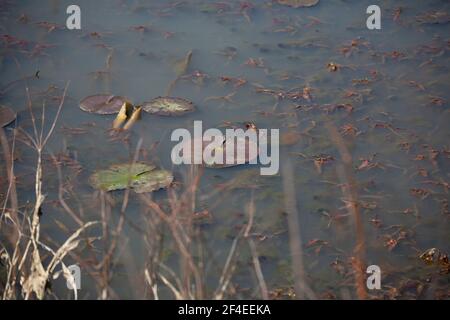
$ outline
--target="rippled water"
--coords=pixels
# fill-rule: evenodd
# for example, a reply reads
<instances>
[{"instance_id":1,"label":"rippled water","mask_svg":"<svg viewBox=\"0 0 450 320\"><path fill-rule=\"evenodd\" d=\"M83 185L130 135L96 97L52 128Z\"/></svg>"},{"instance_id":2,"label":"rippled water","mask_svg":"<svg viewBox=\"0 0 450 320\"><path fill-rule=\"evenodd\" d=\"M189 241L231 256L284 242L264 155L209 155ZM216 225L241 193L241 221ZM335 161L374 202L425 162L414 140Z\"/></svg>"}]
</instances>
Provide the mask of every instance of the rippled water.
<instances>
[{"instance_id":1,"label":"rippled water","mask_svg":"<svg viewBox=\"0 0 450 320\"><path fill-rule=\"evenodd\" d=\"M70 81L62 113L45 154L44 187L47 199L43 206L41 237L57 247L76 226L58 200L58 177L50 156L57 155L63 163L63 180L68 190L64 196L70 206L83 212L85 221L100 219L99 197L87 183L92 171L131 159L138 142L142 137L141 159L174 171L176 181L183 183L185 167L172 166L170 133L174 128L191 127L194 120L202 120L204 127L217 127L227 122L253 121L259 128L278 128L282 136L280 153L281 173L287 162L292 162L306 280L316 296L322 298L356 298L353 258L355 256L356 230L349 199L342 191L349 177L338 173L343 158L328 127L337 128L351 155L351 175L354 179L359 212L365 240L364 265L378 264L382 271L382 289L368 292L372 298L449 298L449 277L436 265L426 265L418 256L428 248L438 248L443 254L450 251L448 195L449 170L449 22L449 3L445 1L386 1L382 3L382 30L366 29L366 9L373 1L322 1L315 7L294 9L270 1L228 2L200 1L77 1L81 8L82 30L65 29L66 9L71 1L0 1L1 65L1 87L0 104L9 106L18 112L17 126L32 132L24 85L29 85L34 110L38 115L45 100L46 122L49 128L65 84ZM265 281L272 298L290 298L294 282L291 266L291 252L282 176L260 177L258 167L248 165L225 169L205 169L200 182L196 212L208 210L211 218L195 223L205 264L204 273L208 293L214 290L232 242L247 220L246 207L253 195L256 209L252 232ZM114 117L90 114L79 110L79 101L89 95L106 92L127 97L136 104L164 94L176 76L173 65L191 49L193 53L187 74L177 83L172 95L192 100L199 110L179 118L164 118L145 114L129 133L128 144L112 140L108 132ZM110 273L110 286L119 298L145 298L148 291L143 273L150 255L141 228L146 228L144 205L131 193L124 228ZM232 279L234 291L227 298L260 298L247 242L241 242L236 271ZM16 169L20 203L33 202L35 155L25 144L17 142ZM99 285L83 269L81 298L97 298ZM115 228L124 192L114 192L109 228ZM286 93L311 89L311 99L277 96L261 92L262 88ZM165 263L177 270L177 254L170 244L163 247ZM70 296L60 278L53 285L56 297ZM439 23L427 23L425 13L441 11ZM3 202L6 187L6 178L2 159L1 197ZM224 81L221 76L246 80L241 86ZM162 204L167 197L166 191L157 191L154 198ZM241 179L223 192L219 188L233 179ZM89 261L89 253L83 246L76 250ZM6 34L25 42L12 44ZM172 298L170 291L162 289L162 298ZM328 63L338 64L336 73L329 70ZM99 239L94 248L100 252L103 245ZM12 139L12 130L9 126L5 132ZM68 256L67 263L75 262L74 256ZM100 228L90 236L101 236ZM213 98L229 95L231 100Z\"/></svg>"}]
</instances>

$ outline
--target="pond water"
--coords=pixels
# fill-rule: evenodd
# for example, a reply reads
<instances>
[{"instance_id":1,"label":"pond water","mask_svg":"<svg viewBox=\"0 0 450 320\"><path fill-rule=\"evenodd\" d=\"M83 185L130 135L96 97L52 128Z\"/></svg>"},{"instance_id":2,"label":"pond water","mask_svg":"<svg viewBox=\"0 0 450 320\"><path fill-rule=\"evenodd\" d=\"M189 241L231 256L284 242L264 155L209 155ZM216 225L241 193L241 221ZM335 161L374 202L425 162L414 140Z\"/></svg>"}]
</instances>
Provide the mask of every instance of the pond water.
<instances>
[{"instance_id":1,"label":"pond water","mask_svg":"<svg viewBox=\"0 0 450 320\"><path fill-rule=\"evenodd\" d=\"M67 83L69 88L55 130L44 151L43 191L46 195L41 218L41 240L55 250L79 227L60 201L60 184L64 201L83 222L103 220L103 227L94 227L82 234L79 247L66 257L64 263L81 265L82 283L79 299L114 298L137 299L154 297L144 270L156 279L160 298L175 298L159 273L175 283L189 268L174 243L170 229L164 222L152 227L152 213L140 196L130 192L121 234L115 237L125 191L102 194L89 186L89 176L98 169L132 160L139 145L138 159L174 172L174 185L169 188L179 196L192 185L186 174L190 168L172 165L170 133L177 128L192 128L193 120L202 120L205 128L252 121L259 128L280 129L280 174L261 177L258 164L202 170L194 208L187 208L197 214L190 227L180 221L191 240L187 246L203 280L204 298L214 297L229 252L238 236L231 277L223 298L262 298L265 288L269 298L292 299L298 282L307 284L314 298L449 299L448 261L426 264L419 256L429 248L437 248L442 257L450 251L449 176L449 8L449 1L382 1L382 30L368 30L366 9L373 1L322 0L316 6L295 9L272 1L76 1L81 9L81 30L66 29L66 8L72 1L0 1L0 32L2 36L0 62L0 103L17 111L17 122L4 129L11 144L14 126L34 134L25 89L29 87L33 110L40 124L42 106L45 102L45 129L49 130ZM110 130L114 115L97 115L81 111L78 103L86 96L103 93L125 96L135 105L166 94L170 83L177 78L175 66L192 49L192 58L186 71L176 83L170 95L192 101L198 110L180 117L164 117L146 114L127 132L113 136ZM34 197L36 154L18 133L14 153L19 210L24 216L30 215ZM368 265L378 265L382 271L381 289L358 292L358 274L364 274ZM51 298L73 297L61 278L52 281ZM2 151L0 198L3 207L8 184ZM169 213L167 190L152 193L153 200ZM248 204L254 202L254 220L247 238L239 233L248 222ZM114 241L118 240L106 266L97 267ZM189 279L179 287L197 288ZM156 231L160 235L157 246L153 243ZM349 162L343 161L346 151L351 156ZM299 238L301 251L293 250ZM44 265L51 258L43 254ZM57 163L63 172L58 178Z\"/></svg>"}]
</instances>

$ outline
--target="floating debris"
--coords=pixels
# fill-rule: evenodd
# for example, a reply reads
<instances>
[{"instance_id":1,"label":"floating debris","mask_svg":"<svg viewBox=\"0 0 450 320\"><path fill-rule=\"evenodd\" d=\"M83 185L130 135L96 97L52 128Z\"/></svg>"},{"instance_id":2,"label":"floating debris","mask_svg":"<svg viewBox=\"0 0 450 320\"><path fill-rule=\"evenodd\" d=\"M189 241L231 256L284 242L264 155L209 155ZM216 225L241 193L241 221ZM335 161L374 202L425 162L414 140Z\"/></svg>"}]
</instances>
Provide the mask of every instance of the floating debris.
<instances>
[{"instance_id":1,"label":"floating debris","mask_svg":"<svg viewBox=\"0 0 450 320\"><path fill-rule=\"evenodd\" d=\"M0 127L4 127L8 125L13 122L16 118L16 114L11 108L4 106L0 106Z\"/></svg>"},{"instance_id":2,"label":"floating debris","mask_svg":"<svg viewBox=\"0 0 450 320\"><path fill-rule=\"evenodd\" d=\"M417 16L416 20L420 23L423 24L445 24L450 22L450 16L447 12L443 11L431 11L433 12L428 12L421 15Z\"/></svg>"},{"instance_id":3,"label":"floating debris","mask_svg":"<svg viewBox=\"0 0 450 320\"><path fill-rule=\"evenodd\" d=\"M80 103L80 109L87 112L91 113L102 114L113 114L118 113L123 105L128 99L121 96L110 95L106 94L99 94L95 95L89 96L83 99Z\"/></svg>"},{"instance_id":4,"label":"floating debris","mask_svg":"<svg viewBox=\"0 0 450 320\"><path fill-rule=\"evenodd\" d=\"M282 49L292 49L313 48L328 48L328 46L325 41L324 39L316 37L312 37L310 38L299 40L289 40L284 42L278 43L278 47Z\"/></svg>"},{"instance_id":5,"label":"floating debris","mask_svg":"<svg viewBox=\"0 0 450 320\"><path fill-rule=\"evenodd\" d=\"M448 255L440 251L439 249L435 248L431 248L429 249L428 249L419 256L419 258L429 265L438 265L440 268L440 273L443 274L449 274L450 272L450 264L449 260Z\"/></svg>"},{"instance_id":6,"label":"floating debris","mask_svg":"<svg viewBox=\"0 0 450 320\"><path fill-rule=\"evenodd\" d=\"M287 6L295 8L306 7L311 7L317 5L319 2L319 0L277 0L277 2L278 4Z\"/></svg>"},{"instance_id":7,"label":"floating debris","mask_svg":"<svg viewBox=\"0 0 450 320\"><path fill-rule=\"evenodd\" d=\"M432 264L438 261L439 260L440 252L437 248L430 248L423 252L419 257L422 260L426 263L428 264Z\"/></svg>"},{"instance_id":8,"label":"floating debris","mask_svg":"<svg viewBox=\"0 0 450 320\"><path fill-rule=\"evenodd\" d=\"M93 174L89 179L90 184L95 188L100 189L105 191L122 190L129 187L137 193L142 193L155 191L169 186L173 180L173 176L169 171L163 170L157 170L155 166L139 162L134 164L129 163L112 165L108 169L100 170Z\"/></svg>"},{"instance_id":9,"label":"floating debris","mask_svg":"<svg viewBox=\"0 0 450 320\"><path fill-rule=\"evenodd\" d=\"M335 62L331 62L327 64L327 68L330 72L334 72L338 71L338 70L340 67L340 65L333 63Z\"/></svg>"},{"instance_id":10,"label":"floating debris","mask_svg":"<svg viewBox=\"0 0 450 320\"><path fill-rule=\"evenodd\" d=\"M158 97L148 102L144 102L142 105L143 110L149 113L157 115L166 116L178 116L195 110L193 103L185 99L180 98L166 97Z\"/></svg>"},{"instance_id":11,"label":"floating debris","mask_svg":"<svg viewBox=\"0 0 450 320\"><path fill-rule=\"evenodd\" d=\"M218 125L218 128L231 129L236 129L249 130L249 129L257 131L258 129L256 125L253 121L233 122L228 121L224 121L223 123Z\"/></svg>"}]
</instances>

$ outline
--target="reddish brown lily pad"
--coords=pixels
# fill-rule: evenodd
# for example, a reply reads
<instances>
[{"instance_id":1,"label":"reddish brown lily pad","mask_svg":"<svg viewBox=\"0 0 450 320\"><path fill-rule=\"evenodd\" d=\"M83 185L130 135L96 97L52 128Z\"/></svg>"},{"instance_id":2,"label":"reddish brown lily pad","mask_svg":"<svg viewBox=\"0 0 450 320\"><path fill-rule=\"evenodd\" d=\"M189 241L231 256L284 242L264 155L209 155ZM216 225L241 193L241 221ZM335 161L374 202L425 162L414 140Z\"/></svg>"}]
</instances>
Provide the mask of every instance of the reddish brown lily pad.
<instances>
[{"instance_id":1,"label":"reddish brown lily pad","mask_svg":"<svg viewBox=\"0 0 450 320\"><path fill-rule=\"evenodd\" d=\"M314 6L318 4L319 0L277 0L277 3L281 5L289 6L295 8L305 7L309 7Z\"/></svg>"},{"instance_id":2,"label":"reddish brown lily pad","mask_svg":"<svg viewBox=\"0 0 450 320\"><path fill-rule=\"evenodd\" d=\"M11 108L4 106L0 106L0 126L3 127L4 127L8 125L13 122L16 118L16 114Z\"/></svg>"},{"instance_id":3,"label":"reddish brown lily pad","mask_svg":"<svg viewBox=\"0 0 450 320\"><path fill-rule=\"evenodd\" d=\"M124 102L128 101L127 99L121 96L117 96L105 94L100 94L96 95L89 96L83 99L80 103L80 108L84 111L91 113L102 114L113 114L118 113Z\"/></svg>"},{"instance_id":4,"label":"reddish brown lily pad","mask_svg":"<svg viewBox=\"0 0 450 320\"><path fill-rule=\"evenodd\" d=\"M190 164L194 164L194 144L202 145L202 149L198 151L202 153L198 155L202 158L202 166L209 168L221 168L232 167L237 166L243 164L247 164L254 160L256 160L258 156L258 146L256 142L248 139L238 138L235 141L234 150L234 155L233 160L230 164L226 162L226 155L227 143L225 142L218 147L213 150L214 154L220 150L222 152L221 163L207 163L203 157L203 153L206 148L213 142L209 141L202 141L202 139L194 139L188 140L183 142L183 151L191 149L190 158L188 154L183 154L182 157L185 163ZM250 146L252 146L256 152L253 155L250 151ZM243 151L242 155L239 151Z\"/></svg>"},{"instance_id":5,"label":"reddish brown lily pad","mask_svg":"<svg viewBox=\"0 0 450 320\"><path fill-rule=\"evenodd\" d=\"M142 105L143 110L151 114L159 115L164 116L177 116L194 111L195 107L192 102L185 99L172 97L158 97L148 102L144 102Z\"/></svg>"}]
</instances>

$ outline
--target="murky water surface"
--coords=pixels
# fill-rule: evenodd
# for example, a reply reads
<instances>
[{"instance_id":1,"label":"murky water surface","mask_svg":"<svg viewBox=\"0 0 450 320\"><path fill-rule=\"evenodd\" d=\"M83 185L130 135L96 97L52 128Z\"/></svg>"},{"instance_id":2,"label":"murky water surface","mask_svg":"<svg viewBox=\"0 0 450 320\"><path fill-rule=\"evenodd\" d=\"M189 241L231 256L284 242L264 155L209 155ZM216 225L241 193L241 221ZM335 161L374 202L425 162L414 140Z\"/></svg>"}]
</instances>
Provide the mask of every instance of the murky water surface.
<instances>
[{"instance_id":1,"label":"murky water surface","mask_svg":"<svg viewBox=\"0 0 450 320\"><path fill-rule=\"evenodd\" d=\"M177 193L186 189L186 167L172 165L170 133L177 128L191 128L194 120L202 120L205 128L252 120L258 128L281 129L280 174L289 161L293 164L294 194L301 233L305 279L317 298L356 298L355 279L356 225L351 205L356 203L364 239L363 266L374 264L382 269L382 289L367 292L374 298L449 298L449 276L440 264L427 265L418 256L427 249L436 248L444 254L450 252L450 227L448 203L449 163L449 3L445 1L382 1L382 30L367 30L365 10L373 1L322 1L314 7L294 9L268 1L80 1L82 30L65 29L66 9L72 1L0 1L1 52L0 57L0 103L14 109L18 114L16 125L33 134L25 89L28 84L34 111L39 121L45 102L45 123L49 129L65 85L70 81L60 119L44 154L44 191L47 197L43 207L41 238L56 249L77 226L59 201L59 186L63 184L65 201L84 221L101 220L101 197L87 182L93 171L132 159L138 142L142 138L139 158L174 172ZM195 222L194 259L201 262L207 297L215 291L232 242L248 219L246 206L254 198L255 218L251 233L270 298L292 298L294 284L286 203L289 191L283 190L284 175L260 176L258 166L247 165L223 169L204 169L198 190L195 212L208 212ZM108 276L109 297L144 298L150 295L144 272L154 254L148 249L148 210L135 194L131 192L124 225ZM172 90L172 95L193 101L198 111L181 117L160 117L147 114L128 132L125 141L111 138L109 130L114 117L91 114L79 110L80 99L99 92L127 96L135 105L166 94L169 83L177 77L173 66L192 49L192 59L187 70ZM261 298L247 240L240 242L229 298ZM18 139L16 143L15 169L21 210L34 201L35 152ZM65 263L70 264L83 257L87 267L104 249L104 239L95 239L88 245L83 243ZM99 297L98 269L83 270L81 298ZM177 272L184 268L166 230L167 239L160 248L163 263ZM125 192L109 193L110 216L106 227L114 232ZM351 157L350 175L343 174L339 140L333 138L333 129L338 130ZM71 296L63 280L54 280L52 289L59 298ZM1 202L8 186L2 156ZM157 191L152 197L164 206L168 196L166 191ZM159 280L161 298L173 298L172 292ZM350 199L344 188L352 178L356 196ZM102 227L90 230L89 237L102 237ZM59 179L52 156L56 157L63 171ZM14 125L5 128L11 143ZM440 19L430 17L438 10Z\"/></svg>"}]
</instances>

